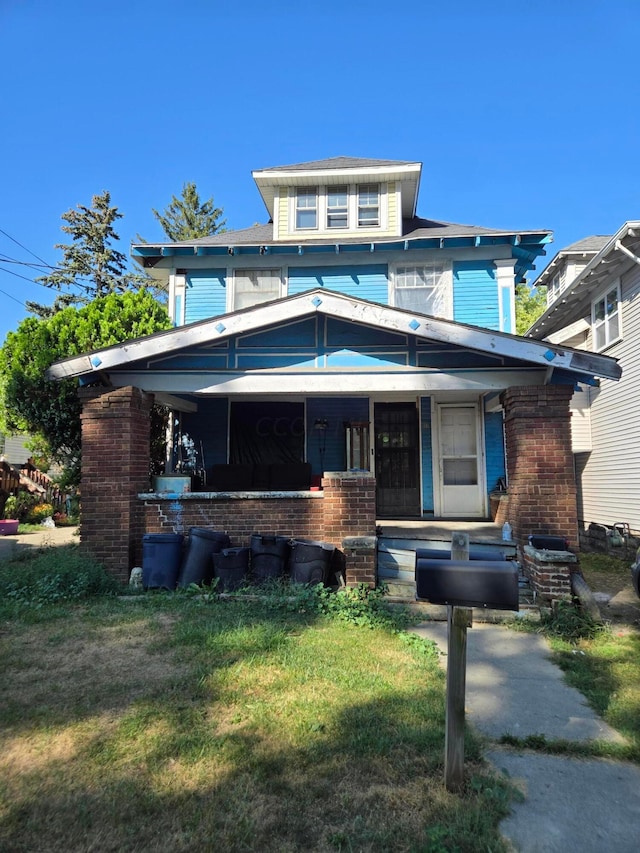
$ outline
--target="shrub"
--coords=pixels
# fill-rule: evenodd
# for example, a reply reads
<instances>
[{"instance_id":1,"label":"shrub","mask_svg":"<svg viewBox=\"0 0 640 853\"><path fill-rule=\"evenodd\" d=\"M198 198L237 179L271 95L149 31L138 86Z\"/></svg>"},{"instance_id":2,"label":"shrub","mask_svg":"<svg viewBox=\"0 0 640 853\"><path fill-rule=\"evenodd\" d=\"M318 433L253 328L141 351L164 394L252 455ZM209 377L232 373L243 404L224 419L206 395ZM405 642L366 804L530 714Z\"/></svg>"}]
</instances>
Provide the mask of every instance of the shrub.
<instances>
[{"instance_id":1,"label":"shrub","mask_svg":"<svg viewBox=\"0 0 640 853\"><path fill-rule=\"evenodd\" d=\"M16 495L12 495L7 499L4 509L4 517L18 520L24 523L33 509L38 504L39 498L27 492L21 491Z\"/></svg>"},{"instance_id":2,"label":"shrub","mask_svg":"<svg viewBox=\"0 0 640 853\"><path fill-rule=\"evenodd\" d=\"M54 510L53 506L48 503L44 503L34 506L28 515L26 521L29 523L37 524L43 521L45 518L53 516Z\"/></svg>"},{"instance_id":3,"label":"shrub","mask_svg":"<svg viewBox=\"0 0 640 853\"><path fill-rule=\"evenodd\" d=\"M24 606L40 608L45 605L79 600L98 595L116 594L120 587L116 580L108 574L102 566L80 552L76 546L42 549L35 557L30 554L22 554L19 558L0 564L0 600Z\"/></svg>"}]
</instances>

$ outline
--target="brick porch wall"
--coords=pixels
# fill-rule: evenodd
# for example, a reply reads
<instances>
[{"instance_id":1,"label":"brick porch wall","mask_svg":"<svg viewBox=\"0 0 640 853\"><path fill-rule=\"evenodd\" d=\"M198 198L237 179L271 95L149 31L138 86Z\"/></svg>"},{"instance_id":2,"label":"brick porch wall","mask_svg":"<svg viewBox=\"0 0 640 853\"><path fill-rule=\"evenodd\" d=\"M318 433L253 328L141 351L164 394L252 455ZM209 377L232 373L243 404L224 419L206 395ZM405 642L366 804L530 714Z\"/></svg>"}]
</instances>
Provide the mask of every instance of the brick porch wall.
<instances>
[{"instance_id":1,"label":"brick porch wall","mask_svg":"<svg viewBox=\"0 0 640 853\"><path fill-rule=\"evenodd\" d=\"M137 498L138 492L147 490L149 482L149 462L150 413L153 397L134 387L107 390L99 389L83 389L79 392L83 407L81 418L82 436L82 459L81 500L82 506L81 545L103 564L118 580L127 581L131 568L141 561L144 520L141 503Z\"/></svg>"},{"instance_id":2,"label":"brick porch wall","mask_svg":"<svg viewBox=\"0 0 640 853\"><path fill-rule=\"evenodd\" d=\"M572 551L578 548L578 532L575 476L571 444L569 404L573 393L573 387L565 385L510 387L502 393L501 399L504 410L509 497L507 515L512 528L514 540L521 546L526 544L529 534L544 534L568 537Z\"/></svg>"},{"instance_id":3,"label":"brick porch wall","mask_svg":"<svg viewBox=\"0 0 640 853\"><path fill-rule=\"evenodd\" d=\"M154 398L134 386L120 389L82 389L82 473L81 488L82 508L81 545L101 562L118 579L126 581L133 567L142 563L143 533L187 532L190 527L207 527L228 533L234 545L247 546L253 533L280 535L328 542L335 546L349 585L375 580L375 548L372 556L365 557L361 547L342 552L345 538L375 536L375 479L369 473L331 472L323 478L323 491L304 493L298 497L283 495L263 497L252 495L245 498L206 497L194 493L179 499L151 499L149 491L149 463L150 411Z\"/></svg>"}]
</instances>

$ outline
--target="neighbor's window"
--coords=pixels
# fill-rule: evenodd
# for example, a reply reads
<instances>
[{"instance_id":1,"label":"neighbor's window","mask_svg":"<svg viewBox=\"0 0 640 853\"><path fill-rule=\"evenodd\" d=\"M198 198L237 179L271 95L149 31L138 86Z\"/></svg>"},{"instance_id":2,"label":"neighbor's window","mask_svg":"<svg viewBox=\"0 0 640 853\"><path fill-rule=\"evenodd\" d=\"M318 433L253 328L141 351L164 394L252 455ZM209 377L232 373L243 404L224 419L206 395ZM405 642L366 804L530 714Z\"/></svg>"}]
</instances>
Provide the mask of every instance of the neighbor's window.
<instances>
[{"instance_id":1,"label":"neighbor's window","mask_svg":"<svg viewBox=\"0 0 640 853\"><path fill-rule=\"evenodd\" d=\"M409 266L400 266L396 268L394 283L394 303L396 307L402 308L439 317L452 318L452 281L451 268L445 264L432 264Z\"/></svg>"},{"instance_id":2,"label":"neighbor's window","mask_svg":"<svg viewBox=\"0 0 640 853\"><path fill-rule=\"evenodd\" d=\"M279 269L270 269L268 270L236 270L234 277L234 311L281 297L281 278Z\"/></svg>"},{"instance_id":3,"label":"neighbor's window","mask_svg":"<svg viewBox=\"0 0 640 853\"><path fill-rule=\"evenodd\" d=\"M592 320L593 342L594 350L600 351L621 338L620 282L610 289L607 293L592 304Z\"/></svg>"},{"instance_id":4,"label":"neighbor's window","mask_svg":"<svg viewBox=\"0 0 640 853\"><path fill-rule=\"evenodd\" d=\"M348 186L327 187L327 228L346 228L348 224Z\"/></svg>"},{"instance_id":5,"label":"neighbor's window","mask_svg":"<svg viewBox=\"0 0 640 853\"><path fill-rule=\"evenodd\" d=\"M318 197L317 187L304 187L296 189L296 228L301 229L309 229L317 227L317 219Z\"/></svg>"},{"instance_id":6,"label":"neighbor's window","mask_svg":"<svg viewBox=\"0 0 640 853\"><path fill-rule=\"evenodd\" d=\"M375 184L358 185L358 227L370 227L379 226L380 222L380 201L379 186Z\"/></svg>"}]
</instances>

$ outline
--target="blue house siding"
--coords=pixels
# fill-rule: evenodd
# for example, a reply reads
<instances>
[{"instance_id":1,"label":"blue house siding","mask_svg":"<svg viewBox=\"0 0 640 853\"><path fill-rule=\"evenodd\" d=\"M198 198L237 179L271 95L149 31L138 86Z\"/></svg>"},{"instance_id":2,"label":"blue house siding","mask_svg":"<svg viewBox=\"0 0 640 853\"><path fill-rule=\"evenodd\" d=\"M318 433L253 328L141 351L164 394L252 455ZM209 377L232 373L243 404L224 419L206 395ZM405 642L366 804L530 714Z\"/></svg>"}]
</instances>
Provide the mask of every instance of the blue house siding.
<instances>
[{"instance_id":1,"label":"blue house siding","mask_svg":"<svg viewBox=\"0 0 640 853\"><path fill-rule=\"evenodd\" d=\"M198 272L190 272L186 278L185 305L185 323L189 323L226 313L226 270L221 269Z\"/></svg>"},{"instance_id":2,"label":"blue house siding","mask_svg":"<svg viewBox=\"0 0 640 853\"><path fill-rule=\"evenodd\" d=\"M433 469L431 401L431 397L420 397L420 427L422 483L422 511L426 514L433 514L434 508Z\"/></svg>"},{"instance_id":3,"label":"blue house siding","mask_svg":"<svg viewBox=\"0 0 640 853\"><path fill-rule=\"evenodd\" d=\"M491 261L482 262L469 261L453 263L453 286L454 320L458 322L470 324L496 330L500 330L500 321L498 291L494 267Z\"/></svg>"},{"instance_id":4,"label":"blue house siding","mask_svg":"<svg viewBox=\"0 0 640 853\"><path fill-rule=\"evenodd\" d=\"M344 470L346 463L345 430L344 423L351 421L365 422L369 420L369 401L368 397L323 398L307 398L307 461L311 462L314 475L324 471L339 471ZM314 421L319 418L328 420L327 430L314 430Z\"/></svg>"},{"instance_id":5,"label":"blue house siding","mask_svg":"<svg viewBox=\"0 0 640 853\"><path fill-rule=\"evenodd\" d=\"M288 275L288 296L294 295L304 291L319 287L324 287L342 293L364 299L381 303L388 304L388 267L385 263L374 265L361 265L318 267L309 267L289 268Z\"/></svg>"},{"instance_id":6,"label":"blue house siding","mask_svg":"<svg viewBox=\"0 0 640 853\"><path fill-rule=\"evenodd\" d=\"M489 493L495 489L499 478L506 476L505 465L503 421L502 412L495 413L485 413L484 420L486 461L486 478L487 486Z\"/></svg>"}]
</instances>

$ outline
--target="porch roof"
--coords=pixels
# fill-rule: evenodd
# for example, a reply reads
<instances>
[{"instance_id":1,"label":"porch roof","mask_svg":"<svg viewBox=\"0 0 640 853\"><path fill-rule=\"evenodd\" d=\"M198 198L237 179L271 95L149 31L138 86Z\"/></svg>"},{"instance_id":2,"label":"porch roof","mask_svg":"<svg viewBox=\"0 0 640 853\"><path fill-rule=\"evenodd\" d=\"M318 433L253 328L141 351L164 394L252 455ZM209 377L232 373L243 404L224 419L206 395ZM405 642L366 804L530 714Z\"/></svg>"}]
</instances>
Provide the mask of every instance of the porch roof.
<instances>
[{"instance_id":1,"label":"porch roof","mask_svg":"<svg viewBox=\"0 0 640 853\"><path fill-rule=\"evenodd\" d=\"M419 343L432 342L502 359L498 367L504 372L505 365L518 363L520 370L531 368L544 375L544 381L551 382L555 371L566 377L564 381L595 382L595 377L619 378L622 371L614 358L442 319L356 298L319 288L148 336L56 362L47 370L47 377L52 380L77 377L86 382L96 382L113 372L130 380L136 372L141 376L152 373L151 361L197 347L214 347L239 335L245 335L320 315L349 324L370 328L380 335L389 333L402 335ZM328 388L335 387L338 381L330 369L315 367L304 370L297 366L289 371L285 367L271 372L277 375L275 390L289 390L289 376L323 377ZM381 374L395 374L399 390L407 390L407 383L398 379L402 375L438 377L438 369L401 366L396 369L387 365L380 372L374 368L368 370L370 385ZM214 371L235 378L259 374L259 369ZM211 393L201 384L192 383L183 390ZM502 380L487 387L505 387L519 382ZM473 364L465 366L466 373L472 373ZM484 373L498 372L484 366ZM342 371L341 375L344 380L349 372ZM344 390L355 390L347 384Z\"/></svg>"}]
</instances>

